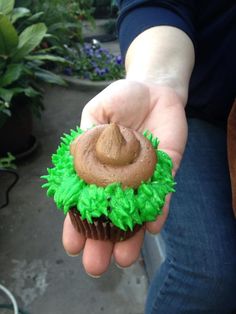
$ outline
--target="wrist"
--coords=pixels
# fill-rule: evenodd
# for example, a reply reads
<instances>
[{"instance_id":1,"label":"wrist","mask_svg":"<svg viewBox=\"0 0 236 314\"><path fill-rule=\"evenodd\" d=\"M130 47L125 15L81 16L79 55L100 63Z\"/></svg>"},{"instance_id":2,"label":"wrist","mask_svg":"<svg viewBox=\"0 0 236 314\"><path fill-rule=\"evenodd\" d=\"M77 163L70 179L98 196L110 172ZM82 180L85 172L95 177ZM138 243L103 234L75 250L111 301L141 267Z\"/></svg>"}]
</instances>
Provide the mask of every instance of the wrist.
<instances>
[{"instance_id":1,"label":"wrist","mask_svg":"<svg viewBox=\"0 0 236 314\"><path fill-rule=\"evenodd\" d=\"M126 76L126 80L130 81L134 81L142 83L147 84L153 88L151 89L165 90L171 91L176 94L178 98L180 103L185 107L187 102L188 96L188 85L182 84L176 77L160 76L156 77L148 75L134 75L131 73L127 72Z\"/></svg>"},{"instance_id":2,"label":"wrist","mask_svg":"<svg viewBox=\"0 0 236 314\"><path fill-rule=\"evenodd\" d=\"M158 26L149 29L137 36L131 44L127 52L125 63L128 80L134 80L144 82L153 83L159 86L168 86L176 91L186 104L187 100L189 82L194 63L194 50L193 45L189 37L182 31L174 27L166 26Z\"/></svg>"}]
</instances>

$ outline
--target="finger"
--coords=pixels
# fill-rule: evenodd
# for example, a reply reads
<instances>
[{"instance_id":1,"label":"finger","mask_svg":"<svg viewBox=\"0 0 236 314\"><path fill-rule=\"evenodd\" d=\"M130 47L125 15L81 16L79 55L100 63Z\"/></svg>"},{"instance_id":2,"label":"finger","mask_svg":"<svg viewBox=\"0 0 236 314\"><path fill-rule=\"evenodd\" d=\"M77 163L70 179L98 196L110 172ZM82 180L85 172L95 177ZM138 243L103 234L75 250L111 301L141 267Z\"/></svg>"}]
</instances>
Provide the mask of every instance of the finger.
<instances>
[{"instance_id":1,"label":"finger","mask_svg":"<svg viewBox=\"0 0 236 314\"><path fill-rule=\"evenodd\" d=\"M70 255L77 255L83 249L85 242L85 237L82 235L77 231L76 231L71 222L71 220L69 214L67 214L67 215L64 222L63 230L62 241L65 251Z\"/></svg>"},{"instance_id":2,"label":"finger","mask_svg":"<svg viewBox=\"0 0 236 314\"><path fill-rule=\"evenodd\" d=\"M86 130L89 129L95 125L100 124L104 124L109 122L107 117L104 111L103 104L104 100L103 99L103 94L105 90L102 91L102 92L97 95L91 100L87 103L82 112L81 121L80 126L82 130Z\"/></svg>"},{"instance_id":3,"label":"finger","mask_svg":"<svg viewBox=\"0 0 236 314\"><path fill-rule=\"evenodd\" d=\"M105 124L111 122L115 122L120 123L124 126L131 128L138 129L149 112L149 91L147 87L139 82L123 80L118 80L107 87L91 100L86 105L83 110L81 120L81 128L85 130L96 124ZM136 112L140 112L137 116Z\"/></svg>"},{"instance_id":4,"label":"finger","mask_svg":"<svg viewBox=\"0 0 236 314\"><path fill-rule=\"evenodd\" d=\"M159 233L164 225L166 221L168 215L168 211L169 211L168 207L164 207L163 209L163 213L155 220L157 221L152 222L148 222L146 223L146 227L147 231L148 231L153 234Z\"/></svg>"},{"instance_id":5,"label":"finger","mask_svg":"<svg viewBox=\"0 0 236 314\"><path fill-rule=\"evenodd\" d=\"M135 235L127 240L121 242L117 242L114 246L113 254L117 264L122 267L127 267L131 265L138 259L143 241L144 237L144 228L140 229Z\"/></svg>"},{"instance_id":6,"label":"finger","mask_svg":"<svg viewBox=\"0 0 236 314\"><path fill-rule=\"evenodd\" d=\"M161 215L157 217L156 221L152 222L147 222L146 225L146 229L151 233L155 234L160 232L162 228L165 223L168 216L169 211L169 207L171 196L171 194L169 194L166 198L166 202L162 210L162 214Z\"/></svg>"},{"instance_id":7,"label":"finger","mask_svg":"<svg viewBox=\"0 0 236 314\"><path fill-rule=\"evenodd\" d=\"M94 126L95 125L102 123L106 123L102 121L98 121L98 119L94 118L94 117L92 113L90 113L90 104L88 103L85 107L82 113L80 126L82 130L87 130Z\"/></svg>"},{"instance_id":8,"label":"finger","mask_svg":"<svg viewBox=\"0 0 236 314\"><path fill-rule=\"evenodd\" d=\"M99 276L105 272L108 269L110 262L112 254L113 247L113 243L110 241L104 241L89 239L87 239L84 249L83 256L83 264L86 271L89 275L94 276Z\"/></svg>"}]
</instances>

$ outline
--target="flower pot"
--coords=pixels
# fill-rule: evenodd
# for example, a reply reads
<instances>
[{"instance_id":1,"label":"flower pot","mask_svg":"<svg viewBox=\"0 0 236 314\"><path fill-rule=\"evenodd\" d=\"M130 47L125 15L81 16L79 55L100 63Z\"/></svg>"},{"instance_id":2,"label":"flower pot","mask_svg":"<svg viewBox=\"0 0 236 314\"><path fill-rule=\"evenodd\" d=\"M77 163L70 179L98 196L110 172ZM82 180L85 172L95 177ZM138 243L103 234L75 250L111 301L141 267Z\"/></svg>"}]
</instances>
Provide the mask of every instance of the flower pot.
<instances>
[{"instance_id":1,"label":"flower pot","mask_svg":"<svg viewBox=\"0 0 236 314\"><path fill-rule=\"evenodd\" d=\"M101 91L109 85L115 81L92 81L84 79L80 79L72 76L61 75L62 78L67 82L70 87L77 89L81 91L95 91L99 92Z\"/></svg>"},{"instance_id":2,"label":"flower pot","mask_svg":"<svg viewBox=\"0 0 236 314\"><path fill-rule=\"evenodd\" d=\"M99 19L110 18L111 16L111 4L110 0L97 0L93 2L95 3L94 4L95 10L93 14L93 15L95 19Z\"/></svg>"},{"instance_id":3,"label":"flower pot","mask_svg":"<svg viewBox=\"0 0 236 314\"><path fill-rule=\"evenodd\" d=\"M11 116L6 118L6 119L3 123L0 128L0 156L4 156L9 152L13 154L17 158L18 154L20 156L26 152L28 152L32 147L32 114L30 109L28 105L19 98L20 102L14 102L11 109Z\"/></svg>"}]
</instances>

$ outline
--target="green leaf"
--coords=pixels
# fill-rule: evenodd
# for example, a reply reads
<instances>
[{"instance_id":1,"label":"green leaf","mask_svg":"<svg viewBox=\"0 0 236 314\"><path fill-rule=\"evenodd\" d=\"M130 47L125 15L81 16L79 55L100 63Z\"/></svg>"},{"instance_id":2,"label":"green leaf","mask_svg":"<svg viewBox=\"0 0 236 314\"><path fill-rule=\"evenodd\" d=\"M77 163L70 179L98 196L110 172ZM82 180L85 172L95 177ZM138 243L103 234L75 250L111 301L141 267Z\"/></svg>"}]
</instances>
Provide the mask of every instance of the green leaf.
<instances>
[{"instance_id":1,"label":"green leaf","mask_svg":"<svg viewBox=\"0 0 236 314\"><path fill-rule=\"evenodd\" d=\"M18 44L19 39L17 34L16 30L10 21L9 18L1 13L0 14L0 55L4 56L8 56L10 54L14 52Z\"/></svg>"},{"instance_id":2,"label":"green leaf","mask_svg":"<svg viewBox=\"0 0 236 314\"><path fill-rule=\"evenodd\" d=\"M33 61L28 60L28 61L25 65L25 69L31 71L33 75L35 69L39 69L37 68L40 67L44 64L44 61L40 60L31 60Z\"/></svg>"},{"instance_id":3,"label":"green leaf","mask_svg":"<svg viewBox=\"0 0 236 314\"><path fill-rule=\"evenodd\" d=\"M14 92L10 89L0 88L0 98L2 98L5 102L10 103L11 100L14 94Z\"/></svg>"},{"instance_id":4,"label":"green leaf","mask_svg":"<svg viewBox=\"0 0 236 314\"><path fill-rule=\"evenodd\" d=\"M16 167L14 163L13 163L15 159L15 157L10 153L8 153L6 157L0 158L0 166L1 168L5 168L10 169L8 168L15 169L16 169Z\"/></svg>"},{"instance_id":5,"label":"green leaf","mask_svg":"<svg viewBox=\"0 0 236 314\"><path fill-rule=\"evenodd\" d=\"M47 26L43 23L39 23L28 27L20 34L19 38L19 42L16 53L14 54L13 59L15 61L23 59L25 57L34 49L40 44L45 35L47 31Z\"/></svg>"},{"instance_id":6,"label":"green leaf","mask_svg":"<svg viewBox=\"0 0 236 314\"><path fill-rule=\"evenodd\" d=\"M19 87L7 89L5 88L1 88L0 86L0 98L2 98L5 102L10 103L10 102L15 95L23 93L27 96L31 98L33 98L41 95L42 94L33 88L29 86L30 87L23 88L25 87Z\"/></svg>"},{"instance_id":7,"label":"green leaf","mask_svg":"<svg viewBox=\"0 0 236 314\"><path fill-rule=\"evenodd\" d=\"M23 68L23 64L11 64L7 67L6 71L2 77L0 77L0 86L4 87L12 83L18 79L21 75Z\"/></svg>"},{"instance_id":8,"label":"green leaf","mask_svg":"<svg viewBox=\"0 0 236 314\"><path fill-rule=\"evenodd\" d=\"M9 108L8 110L5 106L5 102L3 106L1 99L0 101L0 115L2 113L7 116L11 116L11 112Z\"/></svg>"},{"instance_id":9,"label":"green leaf","mask_svg":"<svg viewBox=\"0 0 236 314\"><path fill-rule=\"evenodd\" d=\"M60 76L53 73L49 71L42 69L37 69L39 70L35 72L35 76L39 79L47 83L60 85L65 86L66 86L66 83Z\"/></svg>"},{"instance_id":10,"label":"green leaf","mask_svg":"<svg viewBox=\"0 0 236 314\"><path fill-rule=\"evenodd\" d=\"M78 28L79 23L61 22L57 22L59 23L55 23L49 26L49 32L54 32L58 30L64 30L74 28L74 29Z\"/></svg>"},{"instance_id":11,"label":"green leaf","mask_svg":"<svg viewBox=\"0 0 236 314\"><path fill-rule=\"evenodd\" d=\"M32 15L31 14L30 10L26 8L20 7L19 8L15 8L12 13L11 18L11 22L14 24L18 19L28 16Z\"/></svg>"},{"instance_id":12,"label":"green leaf","mask_svg":"<svg viewBox=\"0 0 236 314\"><path fill-rule=\"evenodd\" d=\"M52 61L65 63L69 62L67 60L61 57L48 54L43 54L45 55L41 54L43 55L35 55L27 56L26 59L29 60L39 60Z\"/></svg>"},{"instance_id":13,"label":"green leaf","mask_svg":"<svg viewBox=\"0 0 236 314\"><path fill-rule=\"evenodd\" d=\"M28 88L25 88L23 92L24 92L25 95L31 98L41 95L41 93L36 90L35 89L31 87L26 87Z\"/></svg>"},{"instance_id":14,"label":"green leaf","mask_svg":"<svg viewBox=\"0 0 236 314\"><path fill-rule=\"evenodd\" d=\"M56 40L57 37L51 34L47 33L47 35L46 33L44 38L55 38Z\"/></svg>"},{"instance_id":15,"label":"green leaf","mask_svg":"<svg viewBox=\"0 0 236 314\"><path fill-rule=\"evenodd\" d=\"M28 22L33 23L37 21L43 14L44 16L44 12L37 12L37 13L32 15L32 16L27 19Z\"/></svg>"},{"instance_id":16,"label":"green leaf","mask_svg":"<svg viewBox=\"0 0 236 314\"><path fill-rule=\"evenodd\" d=\"M0 3L0 12L6 15L10 13L13 10L15 2L14 0L1 0Z\"/></svg>"}]
</instances>

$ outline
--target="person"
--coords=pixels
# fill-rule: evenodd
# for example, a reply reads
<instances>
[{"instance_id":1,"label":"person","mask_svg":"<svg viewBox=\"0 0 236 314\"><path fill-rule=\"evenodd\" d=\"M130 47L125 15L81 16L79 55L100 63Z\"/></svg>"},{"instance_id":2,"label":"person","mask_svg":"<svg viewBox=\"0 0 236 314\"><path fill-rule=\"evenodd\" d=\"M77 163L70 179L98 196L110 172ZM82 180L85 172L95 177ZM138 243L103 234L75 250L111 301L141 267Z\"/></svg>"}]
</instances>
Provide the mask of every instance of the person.
<instances>
[{"instance_id":1,"label":"person","mask_svg":"<svg viewBox=\"0 0 236 314\"><path fill-rule=\"evenodd\" d=\"M176 174L176 193L168 197L162 215L154 222L148 222L145 227L129 240L113 244L108 241L98 241L86 239L75 231L68 216L64 219L63 242L66 251L73 256L83 250L83 264L87 273L93 276L99 276L106 271L113 256L116 263L123 267L127 267L136 261L139 255L145 232L157 233L161 231L166 250L166 259L151 282L146 303L146 313L151 314L212 313L216 314L231 313L236 307L236 224L232 209L232 197L227 157L226 134L226 122L235 97L235 69L236 65L235 24L236 4L232 1L175 1L169 0L163 1L125 0L119 2L118 28L121 50L125 62L126 78L113 83L92 99L85 107L82 114L81 126L84 130L95 124L114 122L141 131L148 129L160 139L160 148L170 155L174 163L174 174Z\"/></svg>"}]
</instances>

